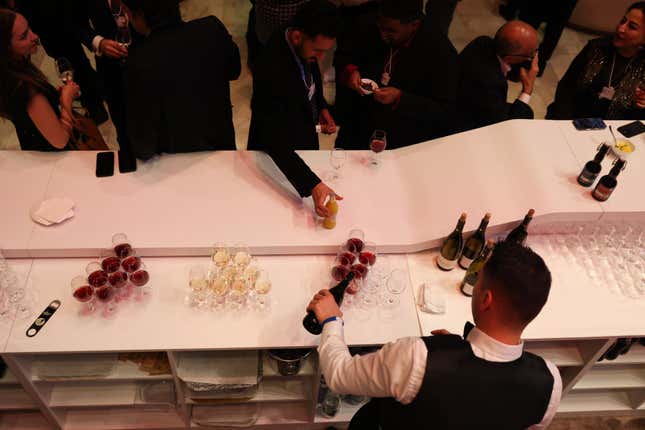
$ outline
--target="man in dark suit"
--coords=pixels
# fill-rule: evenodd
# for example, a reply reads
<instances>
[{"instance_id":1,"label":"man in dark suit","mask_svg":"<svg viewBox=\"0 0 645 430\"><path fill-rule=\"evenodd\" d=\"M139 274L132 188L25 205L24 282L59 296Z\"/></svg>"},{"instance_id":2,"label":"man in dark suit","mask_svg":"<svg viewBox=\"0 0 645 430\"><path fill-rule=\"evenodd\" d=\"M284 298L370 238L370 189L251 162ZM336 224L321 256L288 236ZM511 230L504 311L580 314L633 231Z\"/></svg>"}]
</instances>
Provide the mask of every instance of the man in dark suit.
<instances>
[{"instance_id":1,"label":"man in dark suit","mask_svg":"<svg viewBox=\"0 0 645 430\"><path fill-rule=\"evenodd\" d=\"M124 74L128 49L114 40L117 32L117 19L121 20L120 25L127 26L127 18L125 14L125 10L121 8L121 0L74 0L77 19L76 27L77 36L84 45L95 54L96 66L103 95L107 103L111 118L117 132L117 138L121 150L130 151L131 145L126 132L126 114Z\"/></svg>"},{"instance_id":2,"label":"man in dark suit","mask_svg":"<svg viewBox=\"0 0 645 430\"><path fill-rule=\"evenodd\" d=\"M128 132L136 157L145 160L161 153L173 153L215 150L236 150L230 93L230 81L238 78L241 71L239 50L224 25L214 15L187 22L182 21L177 0L126 0L132 24L137 31L146 36L140 43L133 45L129 53L126 76L128 119Z\"/></svg>"},{"instance_id":3,"label":"man in dark suit","mask_svg":"<svg viewBox=\"0 0 645 430\"><path fill-rule=\"evenodd\" d=\"M82 92L80 100L94 121L98 124L105 122L108 118L99 89L96 71L92 67L75 33L76 24L75 19L77 11L74 1L70 0L55 1L47 0L12 0L4 4L15 9L27 18L31 27L39 36L47 55L56 60L62 57L68 59L74 69L74 80L80 85Z\"/></svg>"},{"instance_id":4,"label":"man in dark suit","mask_svg":"<svg viewBox=\"0 0 645 430\"><path fill-rule=\"evenodd\" d=\"M339 78L341 83L354 92L352 116L344 119L336 144L346 149L367 149L370 136L376 128L386 131L388 148L397 148L421 142L445 135L450 131L446 127L448 119L452 118L455 108L457 80L457 54L453 46L444 34L429 25L422 11L423 2L419 0L383 0L379 5L376 19L368 23L366 28L357 28L354 32L354 39L348 38L337 52L335 65L341 72ZM379 85L372 95L365 95L361 82L362 77L370 79Z\"/></svg>"},{"instance_id":5,"label":"man in dark suit","mask_svg":"<svg viewBox=\"0 0 645 430\"><path fill-rule=\"evenodd\" d=\"M302 197L312 196L317 213L322 216L329 214L324 204L327 198L335 194L306 164L294 151L319 149L317 125L322 133L335 133L336 127L323 96L323 86L318 62L333 48L338 27L338 14L335 6L325 0L312 0L299 11L288 28L275 33L255 65L252 103L252 116L249 134L248 149L265 151L290 181Z\"/></svg>"},{"instance_id":6,"label":"man in dark suit","mask_svg":"<svg viewBox=\"0 0 645 430\"><path fill-rule=\"evenodd\" d=\"M457 128L462 131L480 127L511 119L533 119L533 112L529 104L538 70L538 37L536 31L529 25L520 21L511 21L500 28L494 39L484 36L476 38L459 54L460 71L458 97L459 124ZM522 93L512 104L507 103L508 84L507 79L522 81Z\"/></svg>"}]
</instances>

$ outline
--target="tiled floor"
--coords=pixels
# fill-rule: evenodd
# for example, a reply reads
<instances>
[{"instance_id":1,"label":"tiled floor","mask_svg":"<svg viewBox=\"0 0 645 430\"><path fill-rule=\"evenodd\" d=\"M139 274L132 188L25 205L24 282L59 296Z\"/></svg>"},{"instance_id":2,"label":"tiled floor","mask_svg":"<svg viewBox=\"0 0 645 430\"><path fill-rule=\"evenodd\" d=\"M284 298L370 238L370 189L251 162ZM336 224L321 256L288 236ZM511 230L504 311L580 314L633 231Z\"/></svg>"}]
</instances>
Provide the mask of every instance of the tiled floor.
<instances>
[{"instance_id":1,"label":"tiled floor","mask_svg":"<svg viewBox=\"0 0 645 430\"><path fill-rule=\"evenodd\" d=\"M498 0L464 0L459 3L450 32L450 37L458 51L474 38L483 34L493 35L504 20L495 13ZM565 71L572 59L592 36L567 29L543 77L539 80L531 103L537 118L543 118L548 104L552 100L556 84ZM246 53L245 34L250 3L246 0L186 0L183 4L182 8L185 19L192 19L210 14L214 14L224 22L240 48L245 65ZM249 102L251 93L251 76L245 68L240 79L232 83L232 98L238 148L245 148L250 118ZM8 121L0 120L0 149L17 149L18 145L13 126ZM53 60L45 56L42 51L32 59L42 68L54 84L59 82L54 69ZM113 127L108 123L100 128L111 147L117 146ZM512 84L509 93L509 98L515 98L520 88L518 84ZM333 144L334 136L323 138L322 147L327 148ZM328 84L325 88L328 99L333 100L333 84Z\"/></svg>"}]
</instances>

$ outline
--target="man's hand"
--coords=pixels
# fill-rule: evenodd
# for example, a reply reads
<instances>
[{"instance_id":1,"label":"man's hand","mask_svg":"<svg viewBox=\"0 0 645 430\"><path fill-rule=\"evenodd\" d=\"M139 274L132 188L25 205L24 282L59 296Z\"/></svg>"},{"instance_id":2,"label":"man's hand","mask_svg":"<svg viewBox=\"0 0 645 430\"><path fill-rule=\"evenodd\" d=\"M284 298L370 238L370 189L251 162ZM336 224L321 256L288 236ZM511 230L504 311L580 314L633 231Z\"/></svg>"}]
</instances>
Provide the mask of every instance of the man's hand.
<instances>
[{"instance_id":1,"label":"man's hand","mask_svg":"<svg viewBox=\"0 0 645 430\"><path fill-rule=\"evenodd\" d=\"M101 54L111 58L118 59L124 58L128 56L128 52L126 48L117 43L116 41L107 39L103 39L99 45L99 50Z\"/></svg>"},{"instance_id":2,"label":"man's hand","mask_svg":"<svg viewBox=\"0 0 645 430\"><path fill-rule=\"evenodd\" d=\"M364 94L361 87L361 76L359 70L354 70L350 75L347 84L348 87L353 90L357 92L361 95L365 95Z\"/></svg>"},{"instance_id":3,"label":"man's hand","mask_svg":"<svg viewBox=\"0 0 645 430\"><path fill-rule=\"evenodd\" d=\"M329 216L329 211L325 206L327 198L333 196L338 200L342 200L343 198L335 193L332 189L322 182L321 182L315 186L312 191L312 196L316 212L320 217L325 217Z\"/></svg>"},{"instance_id":4,"label":"man's hand","mask_svg":"<svg viewBox=\"0 0 645 430\"><path fill-rule=\"evenodd\" d=\"M307 307L307 311L312 311L314 312L319 323L321 323L327 319L335 316L342 317L343 315L336 302L332 294L326 288L315 295Z\"/></svg>"},{"instance_id":5,"label":"man's hand","mask_svg":"<svg viewBox=\"0 0 645 430\"><path fill-rule=\"evenodd\" d=\"M335 133L337 129L335 122L328 109L324 109L320 111L319 120L319 125L320 123L322 133L327 134L331 134Z\"/></svg>"},{"instance_id":6,"label":"man's hand","mask_svg":"<svg viewBox=\"0 0 645 430\"><path fill-rule=\"evenodd\" d=\"M375 101L385 105L389 105L397 102L400 98L402 93L400 89L392 87L386 87L382 88L374 89L374 99Z\"/></svg>"},{"instance_id":7,"label":"man's hand","mask_svg":"<svg viewBox=\"0 0 645 430\"><path fill-rule=\"evenodd\" d=\"M635 92L634 101L635 106L640 109L644 109L645 107L645 91L644 87L639 86L636 90Z\"/></svg>"},{"instance_id":8,"label":"man's hand","mask_svg":"<svg viewBox=\"0 0 645 430\"><path fill-rule=\"evenodd\" d=\"M539 72L538 57L537 52L531 63L531 68L528 70L524 68L520 68L520 80L523 87L522 92L531 95L533 91L535 81Z\"/></svg>"},{"instance_id":9,"label":"man's hand","mask_svg":"<svg viewBox=\"0 0 645 430\"><path fill-rule=\"evenodd\" d=\"M439 335L451 335L452 333L445 329L439 329L431 331L431 334L436 336Z\"/></svg>"}]
</instances>

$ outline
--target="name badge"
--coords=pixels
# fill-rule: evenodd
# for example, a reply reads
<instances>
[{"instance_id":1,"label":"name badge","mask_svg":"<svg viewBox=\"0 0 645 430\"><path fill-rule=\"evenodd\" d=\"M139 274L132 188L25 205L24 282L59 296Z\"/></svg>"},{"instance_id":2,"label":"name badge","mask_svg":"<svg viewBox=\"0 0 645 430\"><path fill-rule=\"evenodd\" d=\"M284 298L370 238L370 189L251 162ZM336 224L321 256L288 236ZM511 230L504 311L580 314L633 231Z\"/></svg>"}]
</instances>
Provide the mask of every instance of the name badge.
<instances>
[{"instance_id":1,"label":"name badge","mask_svg":"<svg viewBox=\"0 0 645 430\"><path fill-rule=\"evenodd\" d=\"M614 96L615 96L615 88L610 86L609 87L605 86L599 94L599 98L602 99L613 100Z\"/></svg>"}]
</instances>

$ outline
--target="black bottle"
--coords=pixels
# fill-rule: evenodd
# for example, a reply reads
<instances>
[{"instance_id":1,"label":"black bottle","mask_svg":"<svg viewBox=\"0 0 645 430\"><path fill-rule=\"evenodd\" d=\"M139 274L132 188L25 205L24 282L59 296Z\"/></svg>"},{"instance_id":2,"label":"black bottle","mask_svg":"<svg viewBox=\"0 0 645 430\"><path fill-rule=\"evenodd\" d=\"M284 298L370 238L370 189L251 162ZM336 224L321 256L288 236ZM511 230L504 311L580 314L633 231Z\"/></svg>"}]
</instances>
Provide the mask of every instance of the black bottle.
<instances>
[{"instance_id":1,"label":"black bottle","mask_svg":"<svg viewBox=\"0 0 645 430\"><path fill-rule=\"evenodd\" d=\"M577 180L579 184L585 187L590 187L595 181L597 177L601 170L601 163L610 149L608 145L603 143L598 149L597 153L593 160L586 163L582 171L578 177Z\"/></svg>"},{"instance_id":2,"label":"black bottle","mask_svg":"<svg viewBox=\"0 0 645 430\"><path fill-rule=\"evenodd\" d=\"M619 159L613 163L614 164L611 170L608 175L603 176L598 183L592 193L593 198L599 201L606 201L610 197L617 185L617 177L625 167L627 161Z\"/></svg>"},{"instance_id":3,"label":"black bottle","mask_svg":"<svg viewBox=\"0 0 645 430\"><path fill-rule=\"evenodd\" d=\"M353 279L355 274L351 271L344 280L343 280L337 285L329 290L339 307L342 303L345 291ZM315 335L318 335L322 333L322 327L321 322L317 321L314 311L309 311L303 320L302 324L307 331Z\"/></svg>"}]
</instances>

